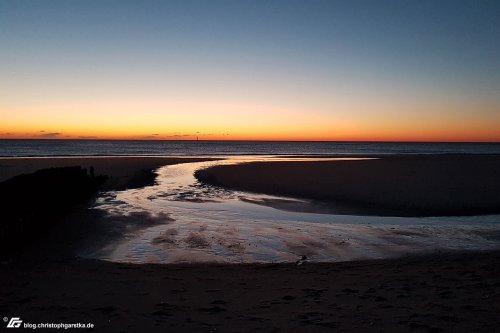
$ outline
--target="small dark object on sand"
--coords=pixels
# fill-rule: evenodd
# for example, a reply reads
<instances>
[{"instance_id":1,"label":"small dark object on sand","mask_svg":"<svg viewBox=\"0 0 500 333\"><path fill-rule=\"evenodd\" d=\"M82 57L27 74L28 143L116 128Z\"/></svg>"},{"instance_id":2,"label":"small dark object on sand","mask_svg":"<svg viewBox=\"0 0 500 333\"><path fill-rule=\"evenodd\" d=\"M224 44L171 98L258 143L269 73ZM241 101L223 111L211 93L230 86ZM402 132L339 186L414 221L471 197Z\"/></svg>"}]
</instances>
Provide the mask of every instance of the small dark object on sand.
<instances>
[{"instance_id":1,"label":"small dark object on sand","mask_svg":"<svg viewBox=\"0 0 500 333\"><path fill-rule=\"evenodd\" d=\"M296 262L297 266L302 264L302 263L306 262L307 258L307 256L306 255L302 255L298 261Z\"/></svg>"}]
</instances>

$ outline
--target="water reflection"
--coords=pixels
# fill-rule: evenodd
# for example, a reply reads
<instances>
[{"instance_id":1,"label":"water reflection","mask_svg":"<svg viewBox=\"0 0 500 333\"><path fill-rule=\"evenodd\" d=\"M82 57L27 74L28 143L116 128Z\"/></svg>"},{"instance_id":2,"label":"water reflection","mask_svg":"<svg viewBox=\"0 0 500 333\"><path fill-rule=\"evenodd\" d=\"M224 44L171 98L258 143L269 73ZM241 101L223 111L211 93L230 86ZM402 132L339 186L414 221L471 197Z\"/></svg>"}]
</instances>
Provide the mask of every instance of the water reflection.
<instances>
[{"instance_id":1,"label":"water reflection","mask_svg":"<svg viewBox=\"0 0 500 333\"><path fill-rule=\"evenodd\" d=\"M265 156L252 157L246 156L217 161L190 163L167 166L158 169L157 185L123 191L106 193L97 200L96 209L105 211L110 219L120 217L120 221L126 220L130 227L120 241L106 246L107 250L94 255L108 260L140 263L151 262L173 263L178 262L272 262L295 261L303 256L312 261L339 261L366 258L378 258L435 249L485 249L497 247L500 241L497 236L500 230L500 216L465 217L413 218L343 215L312 213L312 204L307 201L227 190L198 183L193 175L196 170L216 165L256 161L286 160L284 158ZM144 214L151 216L155 223L144 224ZM309 158L300 158L295 160L316 160Z\"/></svg>"}]
</instances>

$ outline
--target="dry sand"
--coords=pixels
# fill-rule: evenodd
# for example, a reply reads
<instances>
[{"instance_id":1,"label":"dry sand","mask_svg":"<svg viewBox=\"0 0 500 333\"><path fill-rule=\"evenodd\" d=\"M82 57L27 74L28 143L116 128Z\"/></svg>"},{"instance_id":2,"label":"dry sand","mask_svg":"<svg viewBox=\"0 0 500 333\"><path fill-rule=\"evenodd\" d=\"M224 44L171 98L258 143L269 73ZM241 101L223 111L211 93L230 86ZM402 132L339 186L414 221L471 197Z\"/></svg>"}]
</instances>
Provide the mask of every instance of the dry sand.
<instances>
[{"instance_id":1,"label":"dry sand","mask_svg":"<svg viewBox=\"0 0 500 333\"><path fill-rule=\"evenodd\" d=\"M351 332L496 332L500 330L500 252L469 254L439 255L411 258L330 264L218 265L131 265L85 260L21 262L0 265L0 313L6 317L19 316L26 322L90 322L95 324L98 332Z\"/></svg>"},{"instance_id":2,"label":"dry sand","mask_svg":"<svg viewBox=\"0 0 500 333\"><path fill-rule=\"evenodd\" d=\"M333 207L339 213L356 213L360 214L412 216L447 215L469 215L495 213L500 213L500 155L403 155L401 156L383 156L378 159L310 162L252 162L243 164L218 166L201 171L196 175L200 180L232 189L262 193L320 200Z\"/></svg>"}]
</instances>

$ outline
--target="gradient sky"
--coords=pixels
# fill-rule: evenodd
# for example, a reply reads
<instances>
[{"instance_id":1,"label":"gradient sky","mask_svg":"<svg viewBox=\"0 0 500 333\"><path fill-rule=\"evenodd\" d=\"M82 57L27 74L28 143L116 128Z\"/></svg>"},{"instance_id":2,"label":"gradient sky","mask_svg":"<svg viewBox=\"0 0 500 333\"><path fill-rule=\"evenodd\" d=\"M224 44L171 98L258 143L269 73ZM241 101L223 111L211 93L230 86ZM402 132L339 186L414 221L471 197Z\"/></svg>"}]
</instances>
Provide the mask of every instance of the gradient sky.
<instances>
[{"instance_id":1,"label":"gradient sky","mask_svg":"<svg viewBox=\"0 0 500 333\"><path fill-rule=\"evenodd\" d=\"M500 1L416 1L333 1L249 1L146 1L0 0L0 138L83 138L192 139L197 135L202 139L353 140L466 141L500 141Z\"/></svg>"}]
</instances>

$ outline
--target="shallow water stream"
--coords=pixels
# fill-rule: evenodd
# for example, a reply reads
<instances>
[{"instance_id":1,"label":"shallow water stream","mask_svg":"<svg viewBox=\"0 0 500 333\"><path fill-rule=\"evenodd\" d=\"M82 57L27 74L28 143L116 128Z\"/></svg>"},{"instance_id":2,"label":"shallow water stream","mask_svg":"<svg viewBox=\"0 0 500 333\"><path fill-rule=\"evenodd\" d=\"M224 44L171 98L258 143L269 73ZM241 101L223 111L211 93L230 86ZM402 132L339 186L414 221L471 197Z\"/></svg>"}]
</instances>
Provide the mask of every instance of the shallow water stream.
<instances>
[{"instance_id":1,"label":"shallow water stream","mask_svg":"<svg viewBox=\"0 0 500 333\"><path fill-rule=\"evenodd\" d=\"M464 217L437 217L417 218L340 215L322 212L314 213L309 212L316 206L308 201L227 190L199 183L193 175L196 170L216 165L255 161L288 160L284 158L266 156L230 157L223 160L172 165L158 168L157 185L136 189L103 193L98 199L94 208L107 213L105 219L119 219L130 226L120 239L109 244L103 250L87 255L114 261L139 263L160 262L165 263L188 262L276 262L297 261L303 256L309 261L340 261L369 258L380 258L436 250L471 250L496 248L500 245L500 215ZM274 208L264 203L275 203L274 207L292 208L293 211ZM307 157L293 160L312 160Z\"/></svg>"}]
</instances>

